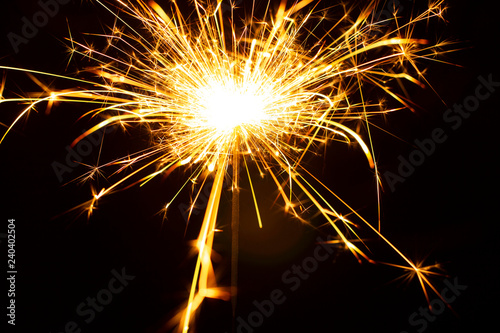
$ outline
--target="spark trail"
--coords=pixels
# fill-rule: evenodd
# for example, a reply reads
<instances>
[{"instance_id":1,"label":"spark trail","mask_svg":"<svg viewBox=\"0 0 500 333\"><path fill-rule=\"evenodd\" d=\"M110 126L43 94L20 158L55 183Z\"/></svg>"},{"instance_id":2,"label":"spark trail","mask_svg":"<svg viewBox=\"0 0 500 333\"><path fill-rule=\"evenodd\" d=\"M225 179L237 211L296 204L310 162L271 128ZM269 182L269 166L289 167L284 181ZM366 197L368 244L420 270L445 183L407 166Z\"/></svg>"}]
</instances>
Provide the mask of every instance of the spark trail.
<instances>
[{"instance_id":1,"label":"spark trail","mask_svg":"<svg viewBox=\"0 0 500 333\"><path fill-rule=\"evenodd\" d=\"M405 82L425 86L426 82L419 64L436 58L450 44L444 41L436 43L412 36L415 26L442 17L445 9L442 0L430 3L427 10L404 21L397 17L378 23L373 15L380 1L371 1L362 9L335 6L327 9L320 8L321 0L281 1L276 9L264 1L263 9L254 4L241 10L233 6L229 13L224 13L221 0L207 1L193 0L191 13L185 14L174 0L165 8L152 1L119 1L107 3L97 2L117 18L109 32L95 37L106 39L107 47L99 50L68 37L71 57L81 56L90 59L95 65L84 69L96 79L77 78L24 69L0 66L4 70L24 72L36 76L49 76L83 87L54 90L37 80L43 92L18 98L5 98L0 101L27 104L1 139L32 110L53 102L82 103L88 106L88 113L83 116L102 120L73 141L73 145L94 132L109 126L140 127L151 134L151 147L120 159L95 165L97 170L113 169L109 187L93 189L91 199L75 208L91 214L102 197L135 184L143 185L159 175L168 175L178 167L189 171L185 185L164 206L165 213L181 191L192 183L201 183L204 187L213 178L209 199L196 243L197 258L188 298L184 308L174 319L180 331L188 332L193 322L193 315L205 298L234 299L234 288L218 287L211 258L224 179L230 167L242 166L244 171L236 175L248 178L260 227L264 226L259 210L258 194L253 189L249 164L259 170L259 176L272 178L286 212L308 224L305 205L312 205L331 226L336 236L359 261L382 262L371 258L356 229L364 229L383 240L399 257L401 262L388 264L402 269L417 278L427 298L430 290L438 294L428 277L437 273L410 260L380 233L380 219L374 227L305 168L304 158L334 140L359 148L366 157L367 165L374 170L379 194L380 181L370 131L370 118L413 106L411 99L393 88ZM399 103L398 107L386 110L384 98ZM384 99L373 102L372 91L383 94ZM340 204L334 207L331 199L320 194L326 191ZM142 29L135 29L128 20L140 21ZM329 18L329 12L342 14L337 20ZM239 181L233 181L232 191L238 191ZM200 193L193 200L192 210Z\"/></svg>"}]
</instances>

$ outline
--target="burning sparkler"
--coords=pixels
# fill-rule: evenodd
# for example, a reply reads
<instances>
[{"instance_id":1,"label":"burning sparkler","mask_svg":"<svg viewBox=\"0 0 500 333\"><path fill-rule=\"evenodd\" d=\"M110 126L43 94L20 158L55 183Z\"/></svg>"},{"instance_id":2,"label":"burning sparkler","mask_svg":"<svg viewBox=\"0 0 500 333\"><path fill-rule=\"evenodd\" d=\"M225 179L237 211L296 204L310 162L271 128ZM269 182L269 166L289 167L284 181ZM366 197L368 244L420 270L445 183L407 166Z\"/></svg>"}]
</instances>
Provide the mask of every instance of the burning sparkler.
<instances>
[{"instance_id":1,"label":"burning sparkler","mask_svg":"<svg viewBox=\"0 0 500 333\"><path fill-rule=\"evenodd\" d=\"M221 0L193 0L193 15L184 15L175 0L167 10L152 1L148 3L117 0L115 6L95 1L111 12L117 7L116 21L110 32L101 36L107 40L106 50L97 50L69 37L71 57L81 55L94 61L96 65L85 70L99 77L95 80L80 79L23 69L0 66L4 69L38 75L51 75L89 88L54 91L41 83L44 93L16 99L2 99L0 103L19 102L28 104L5 134L30 111L46 103L67 102L88 104L90 110L85 116L102 117L102 121L78 137L73 145L94 132L112 125L145 127L152 136L152 145L147 149L123 158L95 166L95 171L110 167L118 179L108 187L96 190L89 201L77 207L91 215L100 198L132 184L143 184L160 175L170 174L176 168L187 165L193 171L177 194L192 182L207 186L207 179L214 177L209 199L196 244L197 260L186 307L175 318L181 332L188 332L194 314L205 298L234 299L235 289L218 287L211 259L219 205L225 176L232 166L233 215L233 288L236 283L237 236L239 178L248 177L260 228L264 225L259 212L259 199L253 188L249 163L258 168L261 177L268 176L273 180L286 211L307 224L303 213L305 200L299 200L298 193L304 194L308 201L332 227L338 239L360 261L376 262L366 254L366 248L357 235L357 229L362 225L384 241L401 259L401 263L392 265L401 268L418 279L427 298L429 289L438 293L429 280L430 268L413 263L380 233L380 226L370 224L309 172L302 162L308 153L334 140L358 146L366 157L368 166L374 169L379 193L380 182L370 131L370 117L412 106L410 100L393 91L391 82L408 81L422 86L425 79L417 62L435 57L447 43L429 44L428 40L413 38L412 33L416 23L443 16L443 0L432 2L426 11L402 23L396 16L385 21L376 21L372 14L378 4L377 0L372 1L353 18L353 11L344 7L329 8L343 14L336 22L329 21L327 11L318 9L319 0L282 1L275 11L267 1L262 18L256 18L255 0L240 26L236 6L224 13ZM368 89L377 89L400 104L398 108L384 109L384 102L369 102ZM326 190L346 207L359 222L349 219L320 194L320 188ZM119 13L124 13L142 23L143 30L134 29ZM177 195L164 206L165 214ZM127 171L134 164L135 170Z\"/></svg>"}]
</instances>

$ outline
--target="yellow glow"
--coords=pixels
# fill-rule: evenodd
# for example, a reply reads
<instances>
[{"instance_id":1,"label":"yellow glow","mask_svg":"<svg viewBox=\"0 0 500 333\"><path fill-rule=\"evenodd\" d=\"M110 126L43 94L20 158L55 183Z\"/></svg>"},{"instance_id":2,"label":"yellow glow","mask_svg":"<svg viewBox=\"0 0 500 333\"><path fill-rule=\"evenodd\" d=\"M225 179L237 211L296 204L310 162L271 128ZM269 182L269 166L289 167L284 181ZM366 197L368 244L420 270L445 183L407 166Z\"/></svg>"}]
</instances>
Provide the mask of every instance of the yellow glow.
<instances>
[{"instance_id":1,"label":"yellow glow","mask_svg":"<svg viewBox=\"0 0 500 333\"><path fill-rule=\"evenodd\" d=\"M200 102L202 103L200 113L207 126L215 129L218 131L225 133L232 131L239 126L251 125L258 126L265 118L264 103L260 97L233 86L227 87L209 87L205 92L201 93L201 97Z\"/></svg>"},{"instance_id":2,"label":"yellow glow","mask_svg":"<svg viewBox=\"0 0 500 333\"><path fill-rule=\"evenodd\" d=\"M192 160L192 156L190 156L186 158L185 159L180 161L180 164L183 165L187 164Z\"/></svg>"}]
</instances>

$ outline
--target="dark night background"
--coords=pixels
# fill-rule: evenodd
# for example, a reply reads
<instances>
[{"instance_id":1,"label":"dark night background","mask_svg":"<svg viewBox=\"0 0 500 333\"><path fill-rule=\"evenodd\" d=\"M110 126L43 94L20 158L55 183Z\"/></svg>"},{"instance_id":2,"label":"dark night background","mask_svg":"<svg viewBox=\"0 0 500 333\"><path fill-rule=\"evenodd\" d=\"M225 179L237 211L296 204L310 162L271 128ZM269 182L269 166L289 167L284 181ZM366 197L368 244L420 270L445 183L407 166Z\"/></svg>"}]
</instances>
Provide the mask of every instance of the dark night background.
<instances>
[{"instance_id":1,"label":"dark night background","mask_svg":"<svg viewBox=\"0 0 500 333\"><path fill-rule=\"evenodd\" d=\"M86 172L85 166L76 167L60 184L51 166L54 161L64 162L67 145L89 125L88 119L77 120L87 110L85 105L59 104L47 115L44 107L17 126L0 147L2 199L0 203L2 220L0 233L6 234L8 218L16 219L16 332L64 332L65 324L74 320L83 332L157 332L186 298L194 263L188 242L196 237L202 214L194 216L187 229L177 204L189 202L189 193L182 193L164 224L158 211L184 182L181 171L166 179L158 178L141 188L136 187L105 197L90 220L73 214L60 214L90 198L90 185L62 184ZM418 106L416 112L402 111L377 122L407 142L429 138L434 128L443 128L448 137L421 166L392 192L386 182L381 204L383 234L412 259L426 259L426 264L441 263L450 280L456 279L468 288L451 304L455 313L447 309L427 326L425 333L481 332L495 326L498 309L498 155L497 134L500 88L454 131L443 119L443 112L475 92L480 74L500 82L497 12L489 1L450 1L446 24L430 25L428 30L419 30L418 38L436 38L440 36L461 42L455 46L464 50L446 55L444 59L463 67L429 62L427 78L448 106L444 105L430 89L408 88ZM313 254L318 236L325 238L328 228L312 229L284 215L279 205L270 207L276 195L269 180L256 182L264 220L264 229L258 230L247 184L243 183L241 218L240 283L237 315L246 319L255 308L253 302L267 300L274 289L283 290L286 300L253 332L382 332L386 333L417 332L408 322L409 316L427 303L415 280L407 285L394 281L402 271L383 265L358 264L353 255L338 250L292 292L281 275ZM85 32L99 32L114 19L102 9L85 1L69 1L16 55L6 37L10 31L20 32L23 16L30 17L41 9L36 0L23 0L5 4L0 15L0 64L64 74L67 62L63 38L68 35L67 20L76 39L93 41L92 36L81 36ZM326 157L309 160L310 166L328 185L370 221L377 221L373 174L359 150L349 149L340 144L330 144ZM79 304L108 287L113 269L135 277L87 324L75 311ZM398 171L398 156L408 157L413 150L412 146L374 129L374 143L381 173ZM200 332L222 333L231 331L231 307L229 302L205 300L197 324ZM148 137L138 131L133 138L118 132L106 136L102 158L109 160L147 146ZM39 90L25 74L7 72L7 86L4 96ZM222 286L229 283L229 236L222 233L216 237L215 250L223 256L218 266ZM0 104L0 123L10 124L22 106ZM221 200L220 225L228 225L230 216L230 193L226 191ZM378 240L369 243L376 259L396 259ZM1 238L2 274L6 271L6 238ZM402 16L411 14L412 2L401 0ZM64 81L41 77L45 83L61 89ZM88 64L84 59L68 66L69 73ZM95 163L99 149L95 149L82 163ZM444 277L433 279L438 290L445 288ZM1 292L5 312L7 284ZM317 227L325 222L316 216L312 221ZM2 313L2 325L8 320ZM426 2L417 2L418 9Z\"/></svg>"}]
</instances>

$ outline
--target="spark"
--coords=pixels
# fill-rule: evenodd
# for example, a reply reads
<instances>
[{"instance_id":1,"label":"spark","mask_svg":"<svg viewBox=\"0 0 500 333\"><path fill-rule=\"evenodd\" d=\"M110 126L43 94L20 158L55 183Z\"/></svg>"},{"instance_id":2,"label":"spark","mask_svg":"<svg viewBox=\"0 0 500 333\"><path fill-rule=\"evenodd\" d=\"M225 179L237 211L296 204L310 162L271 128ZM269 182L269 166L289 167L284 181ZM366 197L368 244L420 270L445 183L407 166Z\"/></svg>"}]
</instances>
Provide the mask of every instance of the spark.
<instances>
[{"instance_id":1,"label":"spark","mask_svg":"<svg viewBox=\"0 0 500 333\"><path fill-rule=\"evenodd\" d=\"M425 39L413 37L414 27L431 19L442 19L446 8L441 0L432 2L427 10L403 22L398 16L375 23L373 17L378 1L372 0L357 16L346 6L330 8L332 12L345 11L339 19L329 18L328 10L318 9L318 0L281 1L275 13L269 3L261 17L255 17L257 8L251 7L251 14L244 14L240 24L238 17L242 9L231 3L230 13L224 13L221 0L212 1L192 0L192 14L186 15L173 0L167 9L152 1L118 1L114 4L95 1L117 17L108 34L98 35L107 42L102 52L91 43L80 43L70 33L68 53L72 59L79 55L94 62L85 72L99 76L96 80L58 75L32 70L0 66L3 70L24 72L32 76L48 76L86 87L82 89L53 90L36 79L44 91L33 97L5 98L5 78L0 85L0 103L12 102L27 104L2 137L0 143L13 127L32 110L45 102L51 108L55 102L83 103L89 106L87 117L103 119L74 140L72 147L87 136L103 128L118 125L122 128L139 127L150 133L152 145L148 148L114 161L91 167L86 180L102 175L101 169L115 168L107 188L92 189L92 199L75 208L91 214L102 197L136 184L143 185L159 175L168 175L178 167L192 172L183 186L161 209L164 215L183 188L201 181L203 186L209 186L207 180L213 178L208 202L195 244L197 258L187 303L174 319L180 331L189 332L195 313L205 298L229 299L234 290L217 286L211 257L215 233L224 230L216 224L224 179L230 166L237 161L247 170L240 175L248 178L259 226L265 228L265 220L259 213L258 197L251 180L250 164L257 168L261 177L269 176L276 185L278 196L286 212L308 224L306 213L316 208L336 234L336 242L341 242L359 261L380 262L368 256L369 249L355 230L363 227L380 239L399 256L401 263L387 264L403 269L408 277L417 278L428 300L428 290L438 293L428 278L434 271L411 261L380 232L380 217L376 228L307 170L303 159L336 140L359 148L366 158L368 167L374 169L378 197L382 189L370 130L373 117L406 108L413 110L411 99L394 90L394 85L409 84L428 86L420 62L433 60L450 43L442 41L434 45ZM141 22L144 30L135 30L121 15ZM325 189L341 204L336 208L324 194ZM370 102L370 93L378 89L377 102ZM384 109L390 100L400 105L389 109ZM195 206L199 193L192 202L190 213ZM233 191L238 191L238 184L233 184Z\"/></svg>"}]
</instances>

